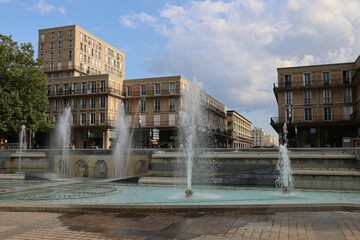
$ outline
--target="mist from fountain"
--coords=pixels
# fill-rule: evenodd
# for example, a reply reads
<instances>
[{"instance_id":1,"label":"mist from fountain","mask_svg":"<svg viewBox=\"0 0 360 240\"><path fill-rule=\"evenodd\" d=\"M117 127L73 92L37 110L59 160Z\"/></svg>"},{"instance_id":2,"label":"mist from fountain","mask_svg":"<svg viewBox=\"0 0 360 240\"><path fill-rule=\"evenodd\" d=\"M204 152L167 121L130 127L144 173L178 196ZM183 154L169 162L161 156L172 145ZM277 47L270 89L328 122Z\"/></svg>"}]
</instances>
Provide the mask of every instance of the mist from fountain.
<instances>
[{"instance_id":1,"label":"mist from fountain","mask_svg":"<svg viewBox=\"0 0 360 240\"><path fill-rule=\"evenodd\" d=\"M119 108L116 119L116 140L114 150L114 159L115 171L114 176L116 179L123 178L127 177L127 172L129 160L130 155L131 151L132 140L126 118L125 108L123 103L121 101Z\"/></svg>"},{"instance_id":2,"label":"mist from fountain","mask_svg":"<svg viewBox=\"0 0 360 240\"><path fill-rule=\"evenodd\" d=\"M22 125L21 128L19 135L19 152L18 167L18 171L20 174L21 170L22 156L23 151L25 148L24 144L26 137L26 126L24 125Z\"/></svg>"},{"instance_id":3,"label":"mist from fountain","mask_svg":"<svg viewBox=\"0 0 360 240\"><path fill-rule=\"evenodd\" d=\"M69 154L71 135L71 107L66 107L63 114L60 116L59 123L57 126L57 134L59 143L62 150L61 160L61 164L60 168L58 168L60 176L65 177L70 177L70 171Z\"/></svg>"},{"instance_id":4,"label":"mist from fountain","mask_svg":"<svg viewBox=\"0 0 360 240\"><path fill-rule=\"evenodd\" d=\"M205 116L203 112L201 101L202 91L202 84L198 82L193 82L189 88L183 91L182 100L182 104L180 114L180 136L182 147L181 145L180 149L184 154L185 158L186 172L186 178L187 188L185 192L189 198L192 194L192 176L193 172L194 158L196 154L196 147L201 146L201 143L199 133L200 129L204 126L204 122Z\"/></svg>"},{"instance_id":5,"label":"mist from fountain","mask_svg":"<svg viewBox=\"0 0 360 240\"><path fill-rule=\"evenodd\" d=\"M287 128L286 123L284 123L283 130L284 143L279 146L279 160L276 167L276 170L279 174L275 182L276 186L276 187L281 188L284 194L289 194L294 184L294 181L291 168L289 154L288 155L287 144L287 135L288 131Z\"/></svg>"}]
</instances>

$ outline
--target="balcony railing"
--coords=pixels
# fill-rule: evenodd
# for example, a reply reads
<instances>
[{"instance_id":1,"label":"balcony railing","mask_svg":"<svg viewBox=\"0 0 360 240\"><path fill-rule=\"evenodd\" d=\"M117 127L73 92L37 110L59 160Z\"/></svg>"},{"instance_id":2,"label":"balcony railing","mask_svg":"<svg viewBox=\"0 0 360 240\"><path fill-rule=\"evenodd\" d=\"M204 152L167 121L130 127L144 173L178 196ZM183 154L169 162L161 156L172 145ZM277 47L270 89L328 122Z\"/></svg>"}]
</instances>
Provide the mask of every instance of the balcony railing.
<instances>
[{"instance_id":1,"label":"balcony railing","mask_svg":"<svg viewBox=\"0 0 360 240\"><path fill-rule=\"evenodd\" d=\"M47 96L50 97L66 96L75 95L79 95L98 94L113 94L121 96L122 91L119 90L111 87L106 87L102 88L98 88L92 89L93 88L83 89L61 89L48 91Z\"/></svg>"},{"instance_id":2,"label":"balcony railing","mask_svg":"<svg viewBox=\"0 0 360 240\"><path fill-rule=\"evenodd\" d=\"M298 123L310 123L333 122L337 122L350 121L354 119L360 119L360 115L359 117L355 111L354 113L353 113L349 115L333 115L329 116L329 120L325 120L325 118L323 115L319 116L314 115L310 117L309 115L305 120L305 116L293 117L291 119L291 123L297 124ZM272 125L273 124L277 124L281 123L288 122L288 119L285 117L271 117L270 121Z\"/></svg>"},{"instance_id":3,"label":"balcony railing","mask_svg":"<svg viewBox=\"0 0 360 240\"><path fill-rule=\"evenodd\" d=\"M180 93L180 89L176 89L171 91L169 89L165 90L156 91L152 89L140 92L142 91L123 91L123 95L127 97L150 97L162 96L167 95L165 96L172 95L179 95Z\"/></svg>"},{"instance_id":4,"label":"balcony railing","mask_svg":"<svg viewBox=\"0 0 360 240\"><path fill-rule=\"evenodd\" d=\"M306 81L306 82L302 80L300 81L293 81L295 80L285 82L285 80L279 83L280 82L276 83L273 84L275 89L278 88L298 88L323 87L336 86L347 85L351 84L351 79L344 79L340 78L342 79L321 80L316 80Z\"/></svg>"},{"instance_id":5,"label":"balcony railing","mask_svg":"<svg viewBox=\"0 0 360 240\"><path fill-rule=\"evenodd\" d=\"M82 121L77 119L77 121L71 123L71 126L74 127L110 127L108 126L115 127L116 125L116 121L114 120L108 120L98 121L100 120L92 121L87 119ZM147 128L166 127L177 127L179 122L175 121L158 121L148 120L146 121L142 121L141 124L141 128ZM133 129L139 128L139 124L137 121L133 121L128 124L130 127L135 128Z\"/></svg>"}]
</instances>

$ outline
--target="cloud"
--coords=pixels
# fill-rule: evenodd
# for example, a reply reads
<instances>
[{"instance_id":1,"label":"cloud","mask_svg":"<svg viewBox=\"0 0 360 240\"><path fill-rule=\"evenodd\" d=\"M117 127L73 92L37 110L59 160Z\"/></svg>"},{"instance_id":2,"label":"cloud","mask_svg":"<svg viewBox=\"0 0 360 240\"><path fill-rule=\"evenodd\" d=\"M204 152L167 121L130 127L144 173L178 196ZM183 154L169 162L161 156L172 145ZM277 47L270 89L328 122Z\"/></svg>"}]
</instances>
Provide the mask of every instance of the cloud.
<instances>
[{"instance_id":1,"label":"cloud","mask_svg":"<svg viewBox=\"0 0 360 240\"><path fill-rule=\"evenodd\" d=\"M55 7L55 6L50 4L45 0L39 0L36 2L31 6L27 8L28 10L32 11L36 11L44 15L47 14L49 14L53 12L58 12L61 14L65 15L67 12L65 7Z\"/></svg>"},{"instance_id":2,"label":"cloud","mask_svg":"<svg viewBox=\"0 0 360 240\"><path fill-rule=\"evenodd\" d=\"M314 1L310 0L299 1L295 0L280 1L258 0L250 0L206 1L189 1L182 5L167 4L160 12L159 16L153 17L150 26L166 40L166 49L147 60L148 71L159 75L166 74L181 74L190 79L196 78L204 82L204 89L229 107L245 113L261 112L269 114L268 119L277 115L277 105L273 92L273 83L277 83L277 68L282 67L350 61L354 61L360 52L360 32L357 28L360 24L360 19L357 12L360 7L360 2L356 0L333 1L323 0ZM148 14L143 13L124 17L121 22L128 27L136 27L141 23L146 23L139 16ZM258 120L250 119L255 125Z\"/></svg>"},{"instance_id":3,"label":"cloud","mask_svg":"<svg viewBox=\"0 0 360 240\"><path fill-rule=\"evenodd\" d=\"M149 25L153 25L157 22L157 18L150 15L146 13L143 12L138 14L124 15L119 17L119 23L124 26L130 28L136 28L140 25L144 25L142 24Z\"/></svg>"}]
</instances>

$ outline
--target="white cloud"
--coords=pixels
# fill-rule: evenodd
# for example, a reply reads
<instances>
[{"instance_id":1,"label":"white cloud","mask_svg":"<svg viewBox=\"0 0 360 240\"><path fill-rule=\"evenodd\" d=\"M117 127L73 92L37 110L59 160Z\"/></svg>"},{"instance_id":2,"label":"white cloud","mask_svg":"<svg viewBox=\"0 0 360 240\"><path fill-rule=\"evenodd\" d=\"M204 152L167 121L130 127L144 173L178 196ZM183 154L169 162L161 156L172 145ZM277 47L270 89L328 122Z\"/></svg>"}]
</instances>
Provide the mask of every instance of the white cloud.
<instances>
[{"instance_id":1,"label":"white cloud","mask_svg":"<svg viewBox=\"0 0 360 240\"><path fill-rule=\"evenodd\" d=\"M120 16L119 21L123 26L130 28L137 28L138 26L143 24L148 25L154 25L157 21L158 20L154 17L146 13L142 12L143 13L127 15Z\"/></svg>"},{"instance_id":2,"label":"white cloud","mask_svg":"<svg viewBox=\"0 0 360 240\"><path fill-rule=\"evenodd\" d=\"M271 108L273 117L277 115L277 105L273 92L273 83L277 82L277 68L281 67L349 61L354 61L360 52L360 30L358 30L360 19L357 12L360 7L360 2L356 0L333 1L323 0L316 1L308 0L299 1L295 0L281 1L254 0L208 1L191 1L183 5L166 5L151 26L167 40L166 51L154 57L148 61L149 71L160 75L164 73L182 74L191 79L193 76L203 81L205 90L230 107L246 112L262 111L268 113ZM133 28L142 22L139 16L135 14L123 19L123 24Z\"/></svg>"},{"instance_id":3,"label":"white cloud","mask_svg":"<svg viewBox=\"0 0 360 240\"><path fill-rule=\"evenodd\" d=\"M66 13L66 8L64 7L58 7L58 8L53 5L49 4L46 0L39 0L36 2L31 6L27 8L28 10L32 11L36 11L44 15L47 14L49 14L53 12L58 12L61 14L65 15Z\"/></svg>"}]
</instances>

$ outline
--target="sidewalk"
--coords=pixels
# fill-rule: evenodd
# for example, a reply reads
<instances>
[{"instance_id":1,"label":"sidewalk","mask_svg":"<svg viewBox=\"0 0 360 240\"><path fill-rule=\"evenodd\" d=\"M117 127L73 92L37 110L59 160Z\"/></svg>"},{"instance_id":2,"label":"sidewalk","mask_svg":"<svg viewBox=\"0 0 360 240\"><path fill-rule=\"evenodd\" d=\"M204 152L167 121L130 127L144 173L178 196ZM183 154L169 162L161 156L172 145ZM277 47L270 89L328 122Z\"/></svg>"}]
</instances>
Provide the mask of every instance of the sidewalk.
<instances>
[{"instance_id":1,"label":"sidewalk","mask_svg":"<svg viewBox=\"0 0 360 240\"><path fill-rule=\"evenodd\" d=\"M261 214L221 213L206 213L202 212L186 213L126 213L122 214L116 213L60 213L38 212L0 212L0 239L24 240L73 239L146 239L150 240L183 239L221 240L254 239L290 239L327 240L360 239L360 212L334 211L307 211L303 212L285 212Z\"/></svg>"}]
</instances>

